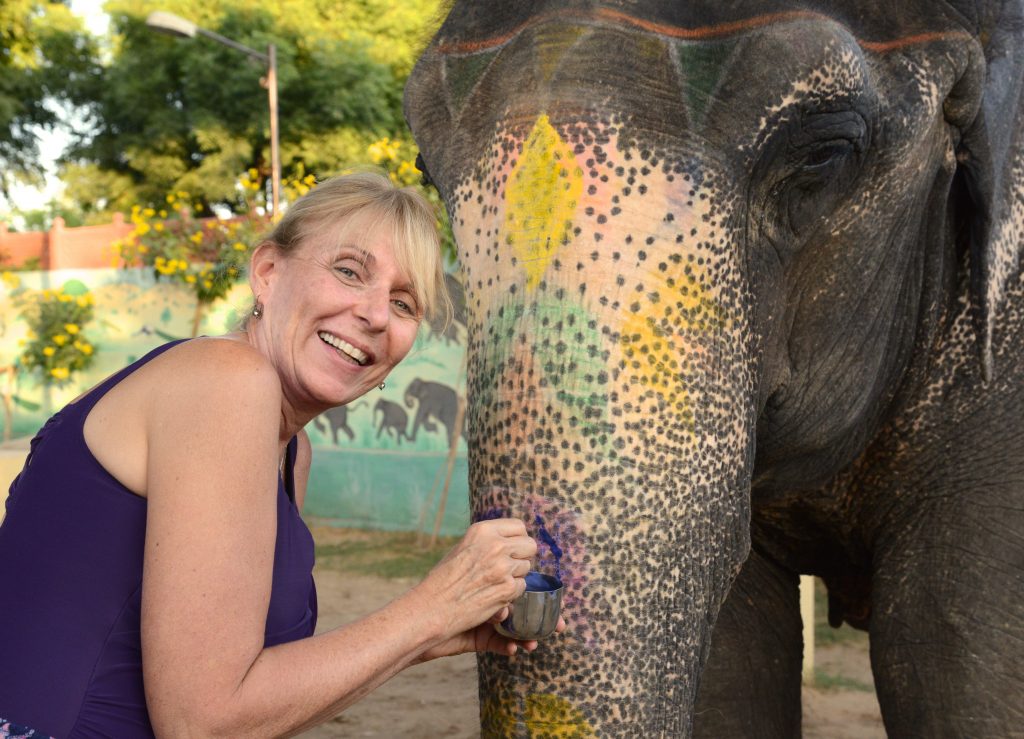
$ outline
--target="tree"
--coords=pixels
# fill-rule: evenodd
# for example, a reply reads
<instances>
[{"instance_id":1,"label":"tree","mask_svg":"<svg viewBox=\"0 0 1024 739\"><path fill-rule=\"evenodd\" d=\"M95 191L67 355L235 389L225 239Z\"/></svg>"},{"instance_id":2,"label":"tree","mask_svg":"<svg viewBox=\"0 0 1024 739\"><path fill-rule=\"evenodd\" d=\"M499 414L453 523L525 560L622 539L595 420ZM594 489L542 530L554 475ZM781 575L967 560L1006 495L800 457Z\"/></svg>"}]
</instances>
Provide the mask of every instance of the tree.
<instances>
[{"instance_id":1,"label":"tree","mask_svg":"<svg viewBox=\"0 0 1024 739\"><path fill-rule=\"evenodd\" d=\"M62 174L71 195L86 211L127 210L134 204L157 206L167 192L188 191L194 198L193 206L203 215L220 205L239 213L249 206L239 182L240 174L253 169L261 186L270 175L269 125L266 93L258 83L266 69L236 51L202 37L183 39L160 36L143 25L151 10L167 10L258 50L274 42L278 58L282 168L286 179L331 174L352 163L365 161L368 145L383 137L408 138L401 112L402 86L436 10L437 0L326 2L322 0L291 0L256 8L245 0L110 0L105 7L112 19L112 57L94 78L81 80L75 97L86 100L89 124L78 133Z\"/></svg>"},{"instance_id":2,"label":"tree","mask_svg":"<svg viewBox=\"0 0 1024 739\"><path fill-rule=\"evenodd\" d=\"M72 102L71 91L93 72L96 53L95 43L64 3L35 0L4 0L0 5L0 195L9 200L11 186L18 181L38 185L43 175L37 143L37 130L57 126L59 106L65 102Z\"/></svg>"}]
</instances>

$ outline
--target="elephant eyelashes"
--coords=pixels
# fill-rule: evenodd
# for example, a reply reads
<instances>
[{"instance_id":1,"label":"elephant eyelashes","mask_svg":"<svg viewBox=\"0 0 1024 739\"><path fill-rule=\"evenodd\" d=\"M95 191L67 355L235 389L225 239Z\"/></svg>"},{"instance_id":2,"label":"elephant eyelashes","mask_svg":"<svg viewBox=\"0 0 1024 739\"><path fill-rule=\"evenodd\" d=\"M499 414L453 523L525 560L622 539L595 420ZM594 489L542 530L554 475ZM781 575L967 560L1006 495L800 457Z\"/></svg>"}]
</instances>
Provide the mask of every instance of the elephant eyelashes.
<instances>
[{"instance_id":1,"label":"elephant eyelashes","mask_svg":"<svg viewBox=\"0 0 1024 739\"><path fill-rule=\"evenodd\" d=\"M799 235L815 223L820 223L821 215L829 210L831 201L837 198L854 176L867 142L867 125L857 113L847 112L839 114L822 114L803 121L799 130L789 137L783 178L772 188L773 199L776 204L778 216L786 230Z\"/></svg>"}]
</instances>

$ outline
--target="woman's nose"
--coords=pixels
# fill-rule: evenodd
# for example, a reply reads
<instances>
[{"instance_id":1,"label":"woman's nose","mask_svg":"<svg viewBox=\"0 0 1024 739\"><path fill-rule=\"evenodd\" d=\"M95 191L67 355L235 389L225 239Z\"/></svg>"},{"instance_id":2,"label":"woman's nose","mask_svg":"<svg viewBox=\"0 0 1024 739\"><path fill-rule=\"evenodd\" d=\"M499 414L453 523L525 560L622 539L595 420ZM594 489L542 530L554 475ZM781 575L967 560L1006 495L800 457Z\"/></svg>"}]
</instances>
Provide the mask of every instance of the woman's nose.
<instances>
[{"instance_id":1,"label":"woman's nose","mask_svg":"<svg viewBox=\"0 0 1024 739\"><path fill-rule=\"evenodd\" d=\"M373 288L363 292L361 298L356 305L356 316L365 323L368 329L376 331L383 331L387 326L390 315L390 292L384 289Z\"/></svg>"}]
</instances>

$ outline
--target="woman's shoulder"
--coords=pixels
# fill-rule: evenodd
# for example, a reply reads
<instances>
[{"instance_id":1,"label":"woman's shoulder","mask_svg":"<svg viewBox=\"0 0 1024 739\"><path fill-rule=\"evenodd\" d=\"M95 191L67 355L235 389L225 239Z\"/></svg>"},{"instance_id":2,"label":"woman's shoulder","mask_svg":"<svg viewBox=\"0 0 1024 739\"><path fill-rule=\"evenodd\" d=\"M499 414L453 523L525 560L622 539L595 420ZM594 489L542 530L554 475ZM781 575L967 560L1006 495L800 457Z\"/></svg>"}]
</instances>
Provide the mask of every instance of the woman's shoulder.
<instances>
[{"instance_id":1,"label":"woman's shoulder","mask_svg":"<svg viewBox=\"0 0 1024 739\"><path fill-rule=\"evenodd\" d=\"M151 378L165 389L164 396L169 399L185 396L201 403L211 396L227 396L237 400L249 394L275 404L280 400L281 387L277 373L269 359L246 342L228 337L203 337L183 342L167 351L151 363Z\"/></svg>"}]
</instances>

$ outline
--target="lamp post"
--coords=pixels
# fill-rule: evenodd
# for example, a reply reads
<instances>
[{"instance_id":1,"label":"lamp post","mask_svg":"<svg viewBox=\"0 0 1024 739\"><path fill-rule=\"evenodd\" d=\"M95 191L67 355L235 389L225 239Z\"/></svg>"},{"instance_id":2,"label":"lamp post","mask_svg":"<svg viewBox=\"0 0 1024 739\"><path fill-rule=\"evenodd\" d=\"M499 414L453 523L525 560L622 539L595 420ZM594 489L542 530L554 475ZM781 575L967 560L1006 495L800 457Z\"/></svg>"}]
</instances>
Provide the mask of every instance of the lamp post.
<instances>
[{"instance_id":1,"label":"lamp post","mask_svg":"<svg viewBox=\"0 0 1024 739\"><path fill-rule=\"evenodd\" d=\"M280 166L278 120L278 101L276 48L274 44L269 44L266 54L214 32L200 27L188 20L167 12L156 11L147 16L146 25L153 30L175 36L193 38L198 35L208 38L267 63L267 75L261 80L261 84L268 92L270 123L271 172L272 194L271 217L276 218L279 212L280 192Z\"/></svg>"}]
</instances>

